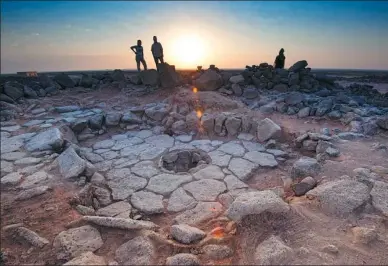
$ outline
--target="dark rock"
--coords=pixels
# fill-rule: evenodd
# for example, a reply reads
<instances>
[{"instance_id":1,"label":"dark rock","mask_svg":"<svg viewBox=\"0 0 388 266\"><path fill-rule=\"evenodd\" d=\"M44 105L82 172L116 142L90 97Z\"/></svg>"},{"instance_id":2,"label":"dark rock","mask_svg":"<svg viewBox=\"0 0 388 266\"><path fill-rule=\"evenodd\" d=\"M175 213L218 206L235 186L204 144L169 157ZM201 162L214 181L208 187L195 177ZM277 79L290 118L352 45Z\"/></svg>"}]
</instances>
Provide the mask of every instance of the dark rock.
<instances>
[{"instance_id":1,"label":"dark rock","mask_svg":"<svg viewBox=\"0 0 388 266\"><path fill-rule=\"evenodd\" d=\"M303 94L299 92L292 92L286 96L285 101L288 105L296 105L302 102L304 99L305 98Z\"/></svg>"},{"instance_id":2,"label":"dark rock","mask_svg":"<svg viewBox=\"0 0 388 266\"><path fill-rule=\"evenodd\" d=\"M4 84L4 93L8 96L14 100L16 100L22 97L23 97L24 93L23 89L23 85L20 84L16 82L8 82Z\"/></svg>"},{"instance_id":3,"label":"dark rock","mask_svg":"<svg viewBox=\"0 0 388 266\"><path fill-rule=\"evenodd\" d=\"M179 81L179 76L177 72L175 70L175 66L170 65L166 63L162 64L159 64L159 74L161 86L165 88L172 88L178 85Z\"/></svg>"},{"instance_id":4,"label":"dark rock","mask_svg":"<svg viewBox=\"0 0 388 266\"><path fill-rule=\"evenodd\" d=\"M142 122L141 118L136 115L135 114L131 112L128 112L124 114L123 115L121 119L122 124L123 123L130 124L141 124Z\"/></svg>"},{"instance_id":5,"label":"dark rock","mask_svg":"<svg viewBox=\"0 0 388 266\"><path fill-rule=\"evenodd\" d=\"M14 103L16 102L12 99L12 98L5 94L1 93L0 96L0 101L2 101L13 104Z\"/></svg>"},{"instance_id":6,"label":"dark rock","mask_svg":"<svg viewBox=\"0 0 388 266\"><path fill-rule=\"evenodd\" d=\"M140 73L140 77L143 85L158 86L160 82L159 75L157 71L153 69L148 70L142 71Z\"/></svg>"},{"instance_id":7,"label":"dark rock","mask_svg":"<svg viewBox=\"0 0 388 266\"><path fill-rule=\"evenodd\" d=\"M306 60L302 60L297 62L287 70L290 72L295 72L295 73L300 71L306 67L307 67L308 64Z\"/></svg>"},{"instance_id":8,"label":"dark rock","mask_svg":"<svg viewBox=\"0 0 388 266\"><path fill-rule=\"evenodd\" d=\"M89 127L92 129L101 129L104 121L104 115L102 114L95 114L97 115L93 115L89 120Z\"/></svg>"},{"instance_id":9,"label":"dark rock","mask_svg":"<svg viewBox=\"0 0 388 266\"><path fill-rule=\"evenodd\" d=\"M38 96L36 92L34 90L27 86L24 86L24 95L28 98L37 98Z\"/></svg>"},{"instance_id":10,"label":"dark rock","mask_svg":"<svg viewBox=\"0 0 388 266\"><path fill-rule=\"evenodd\" d=\"M59 93L59 91L57 87L55 86L50 86L45 89L45 90L47 94L55 95Z\"/></svg>"},{"instance_id":11,"label":"dark rock","mask_svg":"<svg viewBox=\"0 0 388 266\"><path fill-rule=\"evenodd\" d=\"M274 90L281 92L287 92L289 90L287 85L285 84L278 84L274 86L273 89Z\"/></svg>"},{"instance_id":12,"label":"dark rock","mask_svg":"<svg viewBox=\"0 0 388 266\"><path fill-rule=\"evenodd\" d=\"M331 84L333 85L335 80L335 78L325 75L327 74L321 73L316 73L315 75L315 79L321 82Z\"/></svg>"},{"instance_id":13,"label":"dark rock","mask_svg":"<svg viewBox=\"0 0 388 266\"><path fill-rule=\"evenodd\" d=\"M240 86L239 84L232 84L231 89L232 87L232 90L236 96L241 96L243 92L243 91Z\"/></svg>"},{"instance_id":14,"label":"dark rock","mask_svg":"<svg viewBox=\"0 0 388 266\"><path fill-rule=\"evenodd\" d=\"M87 88L91 88L93 84L93 80L91 75L83 74L82 75L79 85L80 84L81 87Z\"/></svg>"},{"instance_id":15,"label":"dark rock","mask_svg":"<svg viewBox=\"0 0 388 266\"><path fill-rule=\"evenodd\" d=\"M216 71L209 69L208 68L201 76L195 80L194 79L194 84L199 90L210 91L219 89L223 84L223 80L221 76Z\"/></svg>"},{"instance_id":16,"label":"dark rock","mask_svg":"<svg viewBox=\"0 0 388 266\"><path fill-rule=\"evenodd\" d=\"M388 130L388 116L383 116L385 117L380 117L377 121L377 125L381 128L387 130Z\"/></svg>"},{"instance_id":17,"label":"dark rock","mask_svg":"<svg viewBox=\"0 0 388 266\"><path fill-rule=\"evenodd\" d=\"M316 112L315 116L322 116L326 114L326 113L330 111L333 105L333 103L332 99L325 99L320 102L319 103Z\"/></svg>"},{"instance_id":18,"label":"dark rock","mask_svg":"<svg viewBox=\"0 0 388 266\"><path fill-rule=\"evenodd\" d=\"M122 70L118 69L116 69L112 72L111 77L113 81L125 81L126 79L124 74Z\"/></svg>"},{"instance_id":19,"label":"dark rock","mask_svg":"<svg viewBox=\"0 0 388 266\"><path fill-rule=\"evenodd\" d=\"M336 120L341 118L342 116L341 112L339 111L333 110L335 111L330 111L332 112L328 113L328 117L331 119L332 119Z\"/></svg>"},{"instance_id":20,"label":"dark rock","mask_svg":"<svg viewBox=\"0 0 388 266\"><path fill-rule=\"evenodd\" d=\"M258 93L256 89L251 87L249 87L244 90L243 97L245 97L247 99L254 99L258 97Z\"/></svg>"},{"instance_id":21,"label":"dark rock","mask_svg":"<svg viewBox=\"0 0 388 266\"><path fill-rule=\"evenodd\" d=\"M363 132L365 135L369 135L371 136L376 135L378 131L378 127L375 121L369 121L371 122L367 122L362 125Z\"/></svg>"},{"instance_id":22,"label":"dark rock","mask_svg":"<svg viewBox=\"0 0 388 266\"><path fill-rule=\"evenodd\" d=\"M71 129L72 129L74 133L78 134L82 132L88 125L88 120L86 119L80 119L76 121L75 121L71 127Z\"/></svg>"},{"instance_id":23,"label":"dark rock","mask_svg":"<svg viewBox=\"0 0 388 266\"><path fill-rule=\"evenodd\" d=\"M71 88L75 87L75 83L67 74L61 73L62 74L57 74L54 78L55 81L60 85L62 89Z\"/></svg>"}]
</instances>

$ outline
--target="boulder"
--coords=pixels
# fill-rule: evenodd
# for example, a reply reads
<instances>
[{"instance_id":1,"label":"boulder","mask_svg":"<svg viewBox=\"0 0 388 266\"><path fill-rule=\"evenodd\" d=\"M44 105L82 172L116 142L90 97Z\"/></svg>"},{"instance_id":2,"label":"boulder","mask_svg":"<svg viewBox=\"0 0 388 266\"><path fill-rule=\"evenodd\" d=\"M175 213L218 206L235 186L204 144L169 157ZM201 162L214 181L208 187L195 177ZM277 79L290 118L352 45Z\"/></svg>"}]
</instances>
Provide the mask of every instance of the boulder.
<instances>
[{"instance_id":1,"label":"boulder","mask_svg":"<svg viewBox=\"0 0 388 266\"><path fill-rule=\"evenodd\" d=\"M145 113L150 119L161 122L168 114L170 110L169 106L165 104L158 104L158 105L145 109Z\"/></svg>"},{"instance_id":2,"label":"boulder","mask_svg":"<svg viewBox=\"0 0 388 266\"><path fill-rule=\"evenodd\" d=\"M243 91L239 84L232 84L231 88L232 88L233 93L237 96L241 96L243 92Z\"/></svg>"},{"instance_id":3,"label":"boulder","mask_svg":"<svg viewBox=\"0 0 388 266\"><path fill-rule=\"evenodd\" d=\"M186 265L197 266L201 265L201 263L197 256L189 253L179 253L166 259L165 265L169 266L178 265Z\"/></svg>"},{"instance_id":4,"label":"boulder","mask_svg":"<svg viewBox=\"0 0 388 266\"><path fill-rule=\"evenodd\" d=\"M16 82L8 82L4 84L4 93L11 98L11 99L16 100L24 96L23 85L20 84Z\"/></svg>"},{"instance_id":5,"label":"boulder","mask_svg":"<svg viewBox=\"0 0 388 266\"><path fill-rule=\"evenodd\" d=\"M64 140L63 135L59 129L57 128L52 128L40 133L39 133L33 137L26 143L25 147L29 152L40 151L50 150L59 151L61 150L64 144Z\"/></svg>"},{"instance_id":6,"label":"boulder","mask_svg":"<svg viewBox=\"0 0 388 266\"><path fill-rule=\"evenodd\" d=\"M304 99L305 98L303 94L299 92L293 92L289 94L285 97L285 102L289 105L296 105L302 102Z\"/></svg>"},{"instance_id":7,"label":"boulder","mask_svg":"<svg viewBox=\"0 0 388 266\"><path fill-rule=\"evenodd\" d=\"M122 265L152 265L152 262L155 251L155 249L151 241L147 237L139 236L134 238L133 238L120 246L115 253L115 258L118 263Z\"/></svg>"},{"instance_id":8,"label":"boulder","mask_svg":"<svg viewBox=\"0 0 388 266\"><path fill-rule=\"evenodd\" d=\"M113 81L125 81L126 79L124 74L122 70L118 69L116 69L112 72L111 77Z\"/></svg>"},{"instance_id":9,"label":"boulder","mask_svg":"<svg viewBox=\"0 0 388 266\"><path fill-rule=\"evenodd\" d=\"M245 79L244 79L243 75L238 75L230 77L229 81L234 84L236 84L243 83Z\"/></svg>"},{"instance_id":10,"label":"boulder","mask_svg":"<svg viewBox=\"0 0 388 266\"><path fill-rule=\"evenodd\" d=\"M305 157L302 157L294 163L292 168L291 171L291 176L294 180L295 179L300 177L315 176L320 172L321 168L321 167L316 159L303 156Z\"/></svg>"},{"instance_id":11,"label":"boulder","mask_svg":"<svg viewBox=\"0 0 388 266\"><path fill-rule=\"evenodd\" d=\"M257 137L259 141L263 142L268 140L272 138L276 138L280 136L281 132L281 127L275 123L270 119L269 118L265 118L265 119L259 122L257 128Z\"/></svg>"},{"instance_id":12,"label":"boulder","mask_svg":"<svg viewBox=\"0 0 388 266\"><path fill-rule=\"evenodd\" d=\"M28 98L37 98L38 96L36 92L34 90L27 86L24 86L24 95Z\"/></svg>"},{"instance_id":13,"label":"boulder","mask_svg":"<svg viewBox=\"0 0 388 266\"><path fill-rule=\"evenodd\" d=\"M275 236L272 236L262 242L257 246L254 256L256 265L287 265L286 260L292 258L293 253L292 249L285 244L280 238Z\"/></svg>"},{"instance_id":14,"label":"boulder","mask_svg":"<svg viewBox=\"0 0 388 266\"><path fill-rule=\"evenodd\" d=\"M178 85L179 81L179 77L177 72L175 70L175 66L170 65L166 63L162 64L159 64L158 69L159 67L159 75L161 86L165 88L173 88Z\"/></svg>"},{"instance_id":15,"label":"boulder","mask_svg":"<svg viewBox=\"0 0 388 266\"><path fill-rule=\"evenodd\" d=\"M307 67L308 64L306 60L302 60L297 62L288 69L289 72L295 72L295 73L299 72L303 69Z\"/></svg>"},{"instance_id":16,"label":"boulder","mask_svg":"<svg viewBox=\"0 0 388 266\"><path fill-rule=\"evenodd\" d=\"M108 265L104 257L98 256L93 253L94 252L88 251L90 252L86 252L75 258L71 260L64 264L62 265L66 266L70 266L87 265Z\"/></svg>"},{"instance_id":17,"label":"boulder","mask_svg":"<svg viewBox=\"0 0 388 266\"><path fill-rule=\"evenodd\" d=\"M388 183L383 182L379 181L375 181L375 183L371 192L372 201L372 205L384 215L388 218Z\"/></svg>"},{"instance_id":18,"label":"boulder","mask_svg":"<svg viewBox=\"0 0 388 266\"><path fill-rule=\"evenodd\" d=\"M273 191L267 190L251 192L244 193L238 196L230 206L226 212L226 216L235 221L241 220L244 216L254 214L260 214L264 212L279 213L285 213L289 211L289 206L279 197Z\"/></svg>"},{"instance_id":19,"label":"boulder","mask_svg":"<svg viewBox=\"0 0 388 266\"><path fill-rule=\"evenodd\" d=\"M309 199L314 199L318 200L323 211L328 214L337 216L344 217L350 214L355 210L366 202L370 198L368 186L362 183L349 179L343 179L341 180L333 181L325 183L308 192L306 194Z\"/></svg>"},{"instance_id":20,"label":"boulder","mask_svg":"<svg viewBox=\"0 0 388 266\"><path fill-rule=\"evenodd\" d=\"M312 108L308 107L305 107L301 109L300 109L297 115L299 119L300 118L303 118L308 117L310 113L310 109Z\"/></svg>"},{"instance_id":21,"label":"boulder","mask_svg":"<svg viewBox=\"0 0 388 266\"><path fill-rule=\"evenodd\" d=\"M316 114L315 112L316 116L322 116L329 112L332 109L333 103L332 99L325 99L321 101L320 101L317 107Z\"/></svg>"},{"instance_id":22,"label":"boulder","mask_svg":"<svg viewBox=\"0 0 388 266\"><path fill-rule=\"evenodd\" d=\"M90 117L89 122L89 127L92 129L97 129L97 130L101 129L105 118L103 114L97 114Z\"/></svg>"},{"instance_id":23,"label":"boulder","mask_svg":"<svg viewBox=\"0 0 388 266\"><path fill-rule=\"evenodd\" d=\"M86 74L82 74L82 76L80 82L80 86L86 88L91 88L93 84L93 80L91 75Z\"/></svg>"},{"instance_id":24,"label":"boulder","mask_svg":"<svg viewBox=\"0 0 388 266\"><path fill-rule=\"evenodd\" d=\"M382 116L384 117L380 117L377 121L377 125L381 128L387 130L388 130L388 116Z\"/></svg>"},{"instance_id":25,"label":"boulder","mask_svg":"<svg viewBox=\"0 0 388 266\"><path fill-rule=\"evenodd\" d=\"M206 233L199 229L195 227L192 227L188 225L184 224L181 224L177 225L173 225L171 228L171 234L173 238L181 243L186 244L190 244L194 242L198 241L202 239L206 236Z\"/></svg>"},{"instance_id":26,"label":"boulder","mask_svg":"<svg viewBox=\"0 0 388 266\"><path fill-rule=\"evenodd\" d=\"M71 229L62 232L55 237L53 244L54 249L57 251L57 258L60 260L67 260L79 256L84 253L90 251L92 252L100 248L103 244L101 236L97 229L88 225L80 227Z\"/></svg>"},{"instance_id":27,"label":"boulder","mask_svg":"<svg viewBox=\"0 0 388 266\"><path fill-rule=\"evenodd\" d=\"M232 136L236 136L240 130L240 129L242 122L240 118L232 117L230 117L226 119L225 123L225 127L227 131L228 135Z\"/></svg>"},{"instance_id":28,"label":"boulder","mask_svg":"<svg viewBox=\"0 0 388 266\"><path fill-rule=\"evenodd\" d=\"M78 155L72 147L68 147L58 158L58 160L59 170L62 176L67 179L69 178L73 178L77 177L84 172L84 171L86 167L86 161L80 157Z\"/></svg>"},{"instance_id":29,"label":"boulder","mask_svg":"<svg viewBox=\"0 0 388 266\"><path fill-rule=\"evenodd\" d=\"M248 88L244 89L243 96L244 98L249 99L254 99L258 97L259 95L257 89L252 87L246 87Z\"/></svg>"},{"instance_id":30,"label":"boulder","mask_svg":"<svg viewBox=\"0 0 388 266\"><path fill-rule=\"evenodd\" d=\"M12 104L16 102L12 99L12 98L5 94L1 93L0 96L0 101L7 102L5 103L10 103Z\"/></svg>"},{"instance_id":31,"label":"boulder","mask_svg":"<svg viewBox=\"0 0 388 266\"><path fill-rule=\"evenodd\" d=\"M277 84L273 87L273 91L274 90L281 92L287 92L289 89L287 84Z\"/></svg>"},{"instance_id":32,"label":"boulder","mask_svg":"<svg viewBox=\"0 0 388 266\"><path fill-rule=\"evenodd\" d=\"M159 73L155 70L153 69L149 69L151 70L145 70L140 72L140 78L142 82L143 85L155 86L159 85L160 81L159 77Z\"/></svg>"},{"instance_id":33,"label":"boulder","mask_svg":"<svg viewBox=\"0 0 388 266\"><path fill-rule=\"evenodd\" d=\"M71 88L75 87L75 83L67 74L61 73L62 74L57 74L53 79L60 85L62 89Z\"/></svg>"},{"instance_id":34,"label":"boulder","mask_svg":"<svg viewBox=\"0 0 388 266\"><path fill-rule=\"evenodd\" d=\"M200 90L209 91L213 91L219 89L223 84L223 80L222 76L217 73L216 71L209 69L208 68L201 76L195 80L194 81L194 86L195 86Z\"/></svg>"}]
</instances>

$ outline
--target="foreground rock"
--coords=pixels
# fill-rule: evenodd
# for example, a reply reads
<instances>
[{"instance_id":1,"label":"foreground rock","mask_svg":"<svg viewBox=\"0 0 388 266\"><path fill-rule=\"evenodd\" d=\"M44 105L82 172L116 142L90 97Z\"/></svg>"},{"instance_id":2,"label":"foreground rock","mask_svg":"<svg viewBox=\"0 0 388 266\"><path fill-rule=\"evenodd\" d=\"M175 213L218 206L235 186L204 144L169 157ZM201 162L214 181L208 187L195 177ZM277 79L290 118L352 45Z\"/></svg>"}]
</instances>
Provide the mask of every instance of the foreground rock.
<instances>
[{"instance_id":1,"label":"foreground rock","mask_svg":"<svg viewBox=\"0 0 388 266\"><path fill-rule=\"evenodd\" d=\"M115 254L115 258L118 263L122 265L148 265L152 264L153 259L155 251L153 245L149 239L145 237L140 236L132 239L122 245L116 250Z\"/></svg>"},{"instance_id":2,"label":"foreground rock","mask_svg":"<svg viewBox=\"0 0 388 266\"><path fill-rule=\"evenodd\" d=\"M388 183L383 182L379 181L375 181L373 188L371 191L372 203L374 207L387 217L388 217Z\"/></svg>"},{"instance_id":3,"label":"foreground rock","mask_svg":"<svg viewBox=\"0 0 388 266\"><path fill-rule=\"evenodd\" d=\"M83 216L82 220L101 226L126 230L154 229L158 228L158 225L148 221L143 221L135 220L128 218L121 218L107 217L87 216Z\"/></svg>"},{"instance_id":4,"label":"foreground rock","mask_svg":"<svg viewBox=\"0 0 388 266\"><path fill-rule=\"evenodd\" d=\"M279 237L272 236L265 240L257 246L255 254L255 262L259 265L284 265L288 259L292 257L293 252L291 248L286 245Z\"/></svg>"},{"instance_id":5,"label":"foreground rock","mask_svg":"<svg viewBox=\"0 0 388 266\"><path fill-rule=\"evenodd\" d=\"M280 126L275 123L270 119L268 118L266 118L260 122L259 123L257 127L257 137L259 141L263 142L268 140L272 138L276 138L280 136L281 132L281 130Z\"/></svg>"},{"instance_id":6,"label":"foreground rock","mask_svg":"<svg viewBox=\"0 0 388 266\"><path fill-rule=\"evenodd\" d=\"M42 248L50 242L46 239L42 237L41 237L36 233L24 227L19 227L15 229L15 233L18 237L22 238L28 242L30 244L35 247Z\"/></svg>"},{"instance_id":7,"label":"foreground rock","mask_svg":"<svg viewBox=\"0 0 388 266\"><path fill-rule=\"evenodd\" d=\"M318 200L323 211L328 214L343 217L347 216L351 213L356 209L365 203L369 198L369 191L368 186L362 183L353 180L347 179L335 181L325 183L308 192L306 194L309 199L314 199Z\"/></svg>"},{"instance_id":8,"label":"foreground rock","mask_svg":"<svg viewBox=\"0 0 388 266\"><path fill-rule=\"evenodd\" d=\"M314 177L315 176L320 172L321 168L321 167L316 159L308 157L302 157L294 163L292 168L291 171L291 176L293 179L301 177L305 177L310 176Z\"/></svg>"},{"instance_id":9,"label":"foreground rock","mask_svg":"<svg viewBox=\"0 0 388 266\"><path fill-rule=\"evenodd\" d=\"M272 191L268 190L263 191L253 192L248 192L241 195L237 197L226 212L226 215L231 219L235 221L241 220L244 216L254 214L260 214L267 211L273 213L285 213L289 211L289 206L280 198Z\"/></svg>"},{"instance_id":10,"label":"foreground rock","mask_svg":"<svg viewBox=\"0 0 388 266\"><path fill-rule=\"evenodd\" d=\"M92 251L92 252L100 248L103 244L102 239L98 230L91 226L88 225L77 228L70 229L62 232L56 236L53 243L53 247L57 250L57 258L67 260L78 256L85 252Z\"/></svg>"},{"instance_id":11,"label":"foreground rock","mask_svg":"<svg viewBox=\"0 0 388 266\"><path fill-rule=\"evenodd\" d=\"M197 265L201 265L200 260L195 255L187 253L181 253L167 258L166 261L165 265L171 266L174 265L193 265L191 266Z\"/></svg>"},{"instance_id":12,"label":"foreground rock","mask_svg":"<svg viewBox=\"0 0 388 266\"><path fill-rule=\"evenodd\" d=\"M29 140L25 146L26 148L29 152L40 151L50 150L59 151L62 149L64 143L64 139L62 134L60 130L57 128L52 128L47 130L36 135Z\"/></svg>"},{"instance_id":13,"label":"foreground rock","mask_svg":"<svg viewBox=\"0 0 388 266\"><path fill-rule=\"evenodd\" d=\"M173 238L180 242L185 244L189 244L198 241L202 239L206 236L206 233L199 229L185 224L182 224L178 225L173 225L171 228L171 234Z\"/></svg>"},{"instance_id":14,"label":"foreground rock","mask_svg":"<svg viewBox=\"0 0 388 266\"><path fill-rule=\"evenodd\" d=\"M106 261L103 257L95 255L94 253L89 251L90 252L86 252L75 258L71 260L64 264L62 265L66 266L70 266L87 265L108 265Z\"/></svg>"},{"instance_id":15,"label":"foreground rock","mask_svg":"<svg viewBox=\"0 0 388 266\"><path fill-rule=\"evenodd\" d=\"M222 206L220 203L216 202L199 202L196 206L195 208L186 211L180 214L176 217L175 217L174 221L180 224L186 224L195 226L195 225L211 219L216 217L221 214L222 210Z\"/></svg>"},{"instance_id":16,"label":"foreground rock","mask_svg":"<svg viewBox=\"0 0 388 266\"><path fill-rule=\"evenodd\" d=\"M58 163L60 172L63 177L67 179L72 178L78 177L79 175L83 173L86 167L86 161L84 160L80 157L78 155L72 147L68 147L58 158Z\"/></svg>"},{"instance_id":17,"label":"foreground rock","mask_svg":"<svg viewBox=\"0 0 388 266\"><path fill-rule=\"evenodd\" d=\"M215 71L211 69L207 69L198 79L194 80L194 84L199 90L210 91L216 90L220 88L223 84L223 80L221 76Z\"/></svg>"}]
</instances>

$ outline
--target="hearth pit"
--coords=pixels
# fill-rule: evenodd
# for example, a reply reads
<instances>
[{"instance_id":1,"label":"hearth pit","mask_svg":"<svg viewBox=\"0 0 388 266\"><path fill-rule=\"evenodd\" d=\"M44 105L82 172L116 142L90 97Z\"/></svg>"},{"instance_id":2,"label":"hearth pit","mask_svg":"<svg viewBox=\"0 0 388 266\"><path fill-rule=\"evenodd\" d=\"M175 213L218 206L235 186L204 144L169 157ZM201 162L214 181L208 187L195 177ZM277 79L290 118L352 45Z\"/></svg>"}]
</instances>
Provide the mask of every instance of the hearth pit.
<instances>
[{"instance_id":1,"label":"hearth pit","mask_svg":"<svg viewBox=\"0 0 388 266\"><path fill-rule=\"evenodd\" d=\"M211 160L210 156L204 151L199 149L185 150L187 149L178 149L180 150L175 150L163 155L161 159L161 167L169 171L172 171L176 173L183 172L187 172L191 169L203 164L210 164Z\"/></svg>"}]
</instances>

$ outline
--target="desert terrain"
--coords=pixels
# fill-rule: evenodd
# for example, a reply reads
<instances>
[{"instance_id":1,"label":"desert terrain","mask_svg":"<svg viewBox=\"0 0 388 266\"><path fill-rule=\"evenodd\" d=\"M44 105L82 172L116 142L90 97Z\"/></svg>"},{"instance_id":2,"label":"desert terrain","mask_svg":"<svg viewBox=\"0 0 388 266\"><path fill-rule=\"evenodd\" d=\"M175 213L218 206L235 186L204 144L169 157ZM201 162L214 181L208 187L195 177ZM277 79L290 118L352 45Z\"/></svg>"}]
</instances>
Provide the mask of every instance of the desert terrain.
<instances>
[{"instance_id":1,"label":"desert terrain","mask_svg":"<svg viewBox=\"0 0 388 266\"><path fill-rule=\"evenodd\" d=\"M106 71L38 73L38 77L23 77L15 75L2 75L0 100L1 140L1 265L253 265L388 265L388 72L353 70L313 70L303 59L288 69L275 69L265 63L239 70L223 70L213 66L205 70L177 70L167 64L161 66L160 71Z\"/></svg>"}]
</instances>

